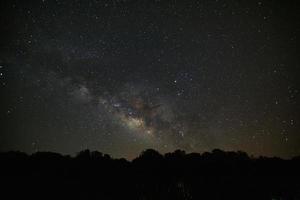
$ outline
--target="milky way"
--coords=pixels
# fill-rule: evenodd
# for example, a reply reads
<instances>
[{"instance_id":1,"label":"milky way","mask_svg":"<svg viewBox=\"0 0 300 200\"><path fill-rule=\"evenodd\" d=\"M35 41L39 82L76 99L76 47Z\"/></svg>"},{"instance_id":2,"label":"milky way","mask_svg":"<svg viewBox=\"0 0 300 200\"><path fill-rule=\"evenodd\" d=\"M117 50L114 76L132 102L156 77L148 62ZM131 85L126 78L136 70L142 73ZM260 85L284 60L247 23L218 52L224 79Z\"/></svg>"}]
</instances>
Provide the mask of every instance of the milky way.
<instances>
[{"instance_id":1,"label":"milky way","mask_svg":"<svg viewBox=\"0 0 300 200\"><path fill-rule=\"evenodd\" d=\"M86 148L110 154L115 157L133 158L146 148L154 148L163 153L179 149L189 152L203 152L218 148L225 150L241 150L256 156L260 155L289 157L300 154L299 113L299 35L300 19L298 1L285 2L255 1L184 1L125 0L111 1L78 1L74 2L62 1L1 1L0 12L0 79L1 95L0 116L1 122L0 151L18 150L30 153L38 151L52 151L69 154L74 154Z\"/></svg>"}]
</instances>

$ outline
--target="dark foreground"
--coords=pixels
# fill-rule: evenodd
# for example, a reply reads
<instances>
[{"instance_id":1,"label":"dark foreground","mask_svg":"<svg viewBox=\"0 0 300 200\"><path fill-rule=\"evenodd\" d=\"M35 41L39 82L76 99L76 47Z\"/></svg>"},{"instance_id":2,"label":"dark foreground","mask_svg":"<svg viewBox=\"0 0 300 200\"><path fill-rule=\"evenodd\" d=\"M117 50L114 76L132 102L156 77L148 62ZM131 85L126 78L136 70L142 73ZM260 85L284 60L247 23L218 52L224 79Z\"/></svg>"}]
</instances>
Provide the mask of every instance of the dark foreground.
<instances>
[{"instance_id":1,"label":"dark foreground","mask_svg":"<svg viewBox=\"0 0 300 200\"><path fill-rule=\"evenodd\" d=\"M16 152L0 153L1 193L2 199L135 199L152 200L167 199L173 200L180 199L254 199L300 199L300 157L289 160L284 160L277 158L249 158L247 154L242 152L224 152L220 150L215 150L211 153L198 154L194 153L188 154L178 150L173 153L162 155L153 150L146 150L137 158L130 162L123 159L113 159L108 156L98 152L91 152L87 150L79 153L76 157L64 156L55 153L41 152L29 156L23 153Z\"/></svg>"}]
</instances>

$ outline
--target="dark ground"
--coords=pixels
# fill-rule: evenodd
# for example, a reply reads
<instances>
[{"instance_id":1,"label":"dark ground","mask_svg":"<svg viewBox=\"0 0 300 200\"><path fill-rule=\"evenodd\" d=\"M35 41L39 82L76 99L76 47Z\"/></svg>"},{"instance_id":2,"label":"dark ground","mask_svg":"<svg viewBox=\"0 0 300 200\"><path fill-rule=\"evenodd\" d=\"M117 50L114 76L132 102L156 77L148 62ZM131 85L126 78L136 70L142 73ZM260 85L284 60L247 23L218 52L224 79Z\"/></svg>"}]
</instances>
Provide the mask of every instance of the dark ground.
<instances>
[{"instance_id":1,"label":"dark ground","mask_svg":"<svg viewBox=\"0 0 300 200\"><path fill-rule=\"evenodd\" d=\"M131 162L124 159L113 159L108 155L87 150L80 152L76 157L64 156L56 153L46 152L39 152L29 155L19 152L8 152L0 154L1 172L1 196L6 196L10 199L126 199L227 199L300 199L300 156L289 160L262 157L258 158L250 158L245 152L225 152L217 149L210 153L199 154L195 153L187 154L180 150L162 155L150 149L145 151L138 157Z\"/></svg>"}]
</instances>

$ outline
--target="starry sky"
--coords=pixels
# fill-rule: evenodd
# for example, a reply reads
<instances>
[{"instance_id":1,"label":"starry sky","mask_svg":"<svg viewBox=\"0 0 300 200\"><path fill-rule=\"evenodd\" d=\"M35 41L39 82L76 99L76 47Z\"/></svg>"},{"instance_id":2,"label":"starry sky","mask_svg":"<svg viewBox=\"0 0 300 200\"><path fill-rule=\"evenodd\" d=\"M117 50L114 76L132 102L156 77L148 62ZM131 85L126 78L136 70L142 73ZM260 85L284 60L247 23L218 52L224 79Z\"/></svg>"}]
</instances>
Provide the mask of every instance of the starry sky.
<instances>
[{"instance_id":1,"label":"starry sky","mask_svg":"<svg viewBox=\"0 0 300 200\"><path fill-rule=\"evenodd\" d=\"M300 1L282 1L184 0L85 0L67 1L53 0L25 1L5 0L0 2L0 88L1 92L0 119L0 151L18 150L30 153L38 151L53 151L65 154L74 154L86 148L110 154L114 157L133 158L146 148L153 148L163 153L179 149L189 152L204 152L217 148L229 151L243 150L252 155L278 156L288 158L300 154L299 111L299 66Z\"/></svg>"}]
</instances>

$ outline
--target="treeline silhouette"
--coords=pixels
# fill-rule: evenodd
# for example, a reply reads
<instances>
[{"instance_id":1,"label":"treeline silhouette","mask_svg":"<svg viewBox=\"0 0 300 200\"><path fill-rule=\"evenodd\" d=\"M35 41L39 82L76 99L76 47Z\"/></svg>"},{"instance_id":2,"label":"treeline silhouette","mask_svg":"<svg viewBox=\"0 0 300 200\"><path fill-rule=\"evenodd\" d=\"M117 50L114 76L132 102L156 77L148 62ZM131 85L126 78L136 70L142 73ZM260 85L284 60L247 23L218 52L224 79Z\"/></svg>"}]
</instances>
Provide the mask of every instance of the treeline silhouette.
<instances>
[{"instance_id":1,"label":"treeline silhouette","mask_svg":"<svg viewBox=\"0 0 300 200\"><path fill-rule=\"evenodd\" d=\"M95 151L83 150L74 157L61 155L57 153L47 152L38 152L30 155L20 152L10 152L0 153L1 193L2 199L131 199L150 200L168 199L172 200L213 199L268 199L272 200L287 199L300 199L300 156L287 160L275 158L260 157L256 158L250 157L244 152L226 152L216 149L211 152L200 153L189 153L179 150L163 155L152 149L144 150L137 158L130 161L123 159L113 159L108 155Z\"/></svg>"}]
</instances>

